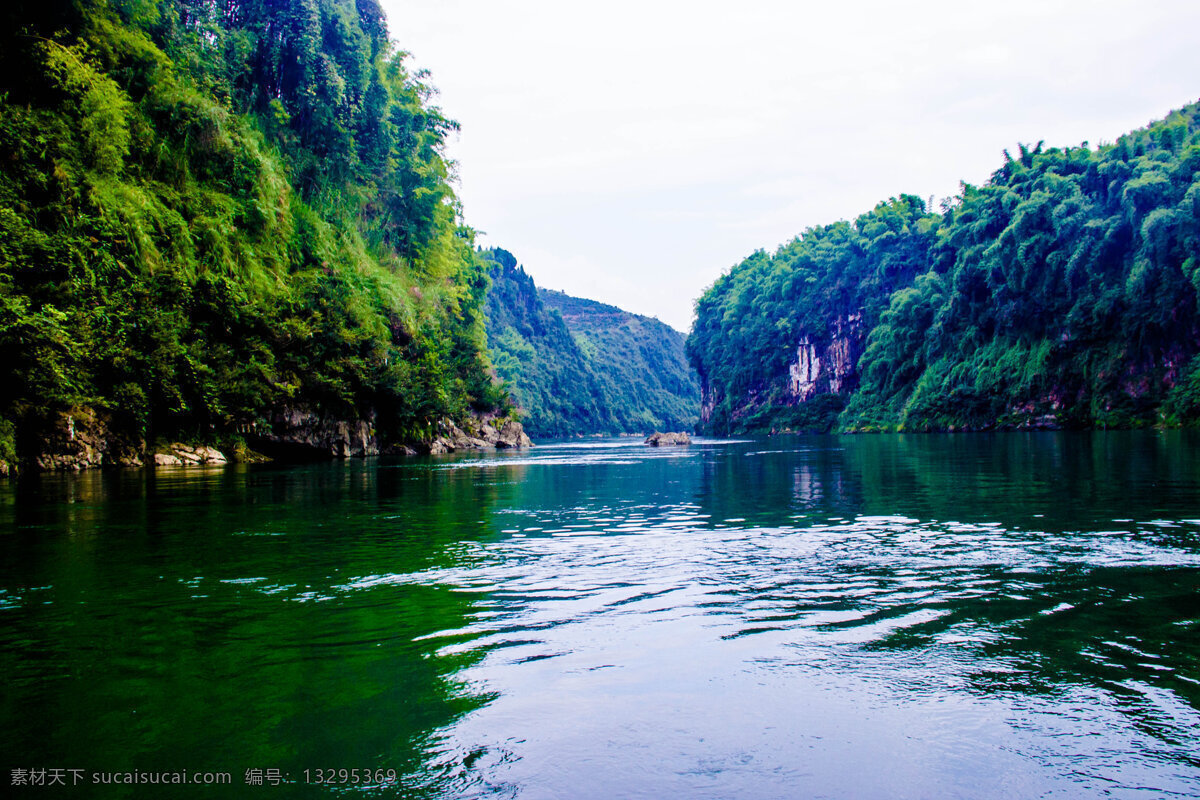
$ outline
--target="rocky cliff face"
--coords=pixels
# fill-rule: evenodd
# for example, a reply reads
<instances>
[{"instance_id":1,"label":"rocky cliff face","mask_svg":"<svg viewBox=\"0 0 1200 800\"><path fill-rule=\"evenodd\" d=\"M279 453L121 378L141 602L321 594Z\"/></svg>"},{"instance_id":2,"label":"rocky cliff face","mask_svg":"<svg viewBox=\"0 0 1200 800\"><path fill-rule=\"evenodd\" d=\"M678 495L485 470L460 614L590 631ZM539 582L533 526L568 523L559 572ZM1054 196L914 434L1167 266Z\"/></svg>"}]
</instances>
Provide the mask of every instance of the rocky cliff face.
<instances>
[{"instance_id":1,"label":"rocky cliff face","mask_svg":"<svg viewBox=\"0 0 1200 800\"><path fill-rule=\"evenodd\" d=\"M381 445L376 432L374 414L367 419L347 420L326 418L307 408L285 408L274 414L270 431L256 436L256 446L269 455L282 458L346 458L379 455L402 455L422 452L438 454L468 449L529 447L533 444L519 421L501 420L489 415L468 417L461 427L450 420L442 420L437 427L437 434L429 442Z\"/></svg>"},{"instance_id":2,"label":"rocky cliff face","mask_svg":"<svg viewBox=\"0 0 1200 800\"><path fill-rule=\"evenodd\" d=\"M702 381L701 386L701 424L705 425L710 422L719 400L718 393L709 385L708 381Z\"/></svg>"},{"instance_id":3,"label":"rocky cliff face","mask_svg":"<svg viewBox=\"0 0 1200 800\"><path fill-rule=\"evenodd\" d=\"M37 452L27 465L42 471L74 471L99 467L181 466L227 463L227 457L215 448L202 445L194 446L181 443L171 443L151 452L144 438L135 437L114 427L111 415L86 405L60 412L51 421L46 431L37 441ZM0 470L0 475L7 475L9 470Z\"/></svg>"},{"instance_id":4,"label":"rocky cliff face","mask_svg":"<svg viewBox=\"0 0 1200 800\"><path fill-rule=\"evenodd\" d=\"M534 446L520 422L487 415L470 417L460 426L446 419L439 423L437 435L429 442L381 445L376 432L374 418L348 420L326 417L307 407L287 407L274 412L269 429L243 431L252 446L271 457L286 460L312 460L389 455L414 455L420 452L436 454L466 449L517 448ZM87 407L78 407L59 413L44 432L33 441L34 456L23 463L27 467L41 471L79 470L100 467L165 467L225 464L233 458L212 446L172 443L150 450L145 439L135 439L114 429L109 414ZM16 465L0 461L0 478L15 471ZM239 460L263 460L251 452L248 459L240 453Z\"/></svg>"},{"instance_id":5,"label":"rocky cliff face","mask_svg":"<svg viewBox=\"0 0 1200 800\"><path fill-rule=\"evenodd\" d=\"M110 416L93 408L80 406L58 413L39 442L31 462L36 469L46 471L77 470L102 466L142 466L146 447L144 439L136 440L112 430Z\"/></svg>"},{"instance_id":6,"label":"rocky cliff face","mask_svg":"<svg viewBox=\"0 0 1200 800\"><path fill-rule=\"evenodd\" d=\"M327 417L308 407L298 406L278 409L272 415L269 430L253 433L251 440L257 449L272 457L311 459L360 457L378 455L380 450L376 434L374 412L365 419L347 420Z\"/></svg>"},{"instance_id":7,"label":"rocky cliff face","mask_svg":"<svg viewBox=\"0 0 1200 800\"><path fill-rule=\"evenodd\" d=\"M832 327L833 334L824 341L802 336L796 350L796 358L788 367L787 395L795 402L804 402L819 394L849 394L857 388L858 381L857 366L864 344L864 336L861 312L834 320Z\"/></svg>"},{"instance_id":8,"label":"rocky cliff face","mask_svg":"<svg viewBox=\"0 0 1200 800\"><path fill-rule=\"evenodd\" d=\"M861 311L831 320L828 325L829 332L821 336L803 334L796 345L793 358L782 371L766 383L746 390L743 396L734 399L730 429L757 430L758 422L744 422L755 415L764 403L773 402L797 410L816 398L825 397L824 403L828 407L828 401L840 403L858 389L859 381L858 364L865 348L866 330ZM718 406L725 399L719 390L705 382L701 387L701 421L704 426L712 421ZM829 407L814 413L818 416L829 413ZM771 419L766 427L774 428L777 420Z\"/></svg>"}]
</instances>

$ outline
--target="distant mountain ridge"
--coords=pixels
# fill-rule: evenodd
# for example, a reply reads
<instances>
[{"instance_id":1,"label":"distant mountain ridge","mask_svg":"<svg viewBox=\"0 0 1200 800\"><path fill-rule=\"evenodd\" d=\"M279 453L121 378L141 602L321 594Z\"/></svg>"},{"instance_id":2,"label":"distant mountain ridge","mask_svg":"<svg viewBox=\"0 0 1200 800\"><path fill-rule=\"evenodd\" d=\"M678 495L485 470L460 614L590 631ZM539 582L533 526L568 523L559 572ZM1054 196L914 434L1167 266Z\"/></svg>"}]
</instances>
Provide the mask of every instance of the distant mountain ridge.
<instances>
[{"instance_id":1,"label":"distant mountain ridge","mask_svg":"<svg viewBox=\"0 0 1200 800\"><path fill-rule=\"evenodd\" d=\"M621 406L631 409L641 409L643 413L630 415L623 431L692 429L699 419L699 381L686 359L684 334L655 318L634 314L610 305L568 295L563 292L539 288L539 296L544 305L560 313L576 341L597 370L597 376L612 398L627 398Z\"/></svg>"},{"instance_id":2,"label":"distant mountain ridge","mask_svg":"<svg viewBox=\"0 0 1200 800\"><path fill-rule=\"evenodd\" d=\"M630 313L614 306L538 287L509 252L497 248L483 253L490 262L491 285L486 302L488 346L497 375L508 383L523 412L527 431L534 437L556 437L600 433L639 433L654 430L692 430L699 418L699 382L685 359L684 335L659 320Z\"/></svg>"}]
</instances>

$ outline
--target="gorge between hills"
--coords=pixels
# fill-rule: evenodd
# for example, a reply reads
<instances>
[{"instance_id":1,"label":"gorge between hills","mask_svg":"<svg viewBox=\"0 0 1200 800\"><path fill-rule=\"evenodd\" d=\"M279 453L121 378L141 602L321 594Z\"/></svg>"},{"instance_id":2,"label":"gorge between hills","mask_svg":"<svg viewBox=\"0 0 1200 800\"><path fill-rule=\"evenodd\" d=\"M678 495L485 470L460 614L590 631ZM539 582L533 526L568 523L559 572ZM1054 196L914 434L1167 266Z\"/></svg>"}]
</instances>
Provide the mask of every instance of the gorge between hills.
<instances>
[{"instance_id":1,"label":"gorge between hills","mask_svg":"<svg viewBox=\"0 0 1200 800\"><path fill-rule=\"evenodd\" d=\"M899 192L850 220L830 221L735 263L697 298L691 331L537 284L513 252L483 245L457 196L446 143L459 127L434 104L429 75L410 66L376 0L53 0L0 7L0 674L0 779L12 794L171 797L605 798L1200 797L1200 441L1200 105L1189 104L1101 146L1017 145L985 180L938 204Z\"/></svg>"}]
</instances>

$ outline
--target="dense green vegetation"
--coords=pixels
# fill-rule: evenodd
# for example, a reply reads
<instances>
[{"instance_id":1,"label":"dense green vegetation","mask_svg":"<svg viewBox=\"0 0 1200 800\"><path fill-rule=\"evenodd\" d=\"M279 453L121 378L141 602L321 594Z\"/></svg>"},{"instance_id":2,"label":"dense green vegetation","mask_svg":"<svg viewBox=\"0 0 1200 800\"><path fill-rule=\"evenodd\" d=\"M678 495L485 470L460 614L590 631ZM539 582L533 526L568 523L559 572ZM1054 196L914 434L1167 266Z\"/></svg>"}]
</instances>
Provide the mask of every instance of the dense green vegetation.
<instances>
[{"instance_id":1,"label":"dense green vegetation","mask_svg":"<svg viewBox=\"0 0 1200 800\"><path fill-rule=\"evenodd\" d=\"M588 367L586 358L573 339L561 316L544 307L532 280L506 250L492 250L487 253L492 263L491 282L486 305L488 342L497 375L509 386L523 412L524 425L531 436L565 436L585 432L615 430L615 421L604 406L604 398L595 376Z\"/></svg>"},{"instance_id":2,"label":"dense green vegetation","mask_svg":"<svg viewBox=\"0 0 1200 800\"><path fill-rule=\"evenodd\" d=\"M698 318L687 348L707 392L708 424L714 431L831 426L854 430L1128 426L1189 423L1200 419L1200 318L1200 105L1191 105L1110 145L1051 148L1022 146L982 187L968 185L936 215L918 198L902 195L855 219L809 230L771 255L758 251L717 281L697 303ZM860 357L838 391L802 398L789 387L788 368L802 339L816 344L818 353L840 343Z\"/></svg>"},{"instance_id":3,"label":"dense green vegetation","mask_svg":"<svg viewBox=\"0 0 1200 800\"><path fill-rule=\"evenodd\" d=\"M658 320L631 314L615 307L538 288L509 252L497 249L486 253L492 264L487 306L488 341L497 375L508 383L525 414L525 428L534 436L565 436L594 433L632 433L656 430L691 430L699 419L698 384L685 359L683 335Z\"/></svg>"},{"instance_id":4,"label":"dense green vegetation","mask_svg":"<svg viewBox=\"0 0 1200 800\"><path fill-rule=\"evenodd\" d=\"M686 360L684 335L657 319L633 314L610 305L570 296L558 291L539 289L539 296L544 306L560 314L579 348L584 353L618 422L618 430L626 432L671 431L692 430L699 421L699 385L695 374Z\"/></svg>"},{"instance_id":5,"label":"dense green vegetation","mask_svg":"<svg viewBox=\"0 0 1200 800\"><path fill-rule=\"evenodd\" d=\"M105 410L132 437L221 437L260 424L272 407L304 404L334 416L361 417L377 410L382 434L398 439L425 437L436 420L502 402L487 373L482 305L488 279L451 191L441 145L454 126L430 102L432 91L389 44L384 16L373 0L46 0L6 4L0 17L0 293L0 433L2 458L16 428L33 435L55 411L85 404Z\"/></svg>"}]
</instances>

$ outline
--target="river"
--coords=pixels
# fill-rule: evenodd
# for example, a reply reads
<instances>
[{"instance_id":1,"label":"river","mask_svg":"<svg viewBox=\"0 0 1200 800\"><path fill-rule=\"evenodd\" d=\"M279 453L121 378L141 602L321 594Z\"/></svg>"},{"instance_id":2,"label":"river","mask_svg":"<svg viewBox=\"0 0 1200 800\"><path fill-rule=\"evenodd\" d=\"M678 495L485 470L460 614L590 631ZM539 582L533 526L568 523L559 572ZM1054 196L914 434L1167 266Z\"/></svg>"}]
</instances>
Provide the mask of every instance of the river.
<instances>
[{"instance_id":1,"label":"river","mask_svg":"<svg viewBox=\"0 0 1200 800\"><path fill-rule=\"evenodd\" d=\"M289 466L265 465L31 476L0 485L0 752L8 797L146 797L883 798L1200 797L1200 437L1183 431L756 438L653 450L629 438L548 443L529 451ZM209 772L227 774L226 785L145 785Z\"/></svg>"}]
</instances>

